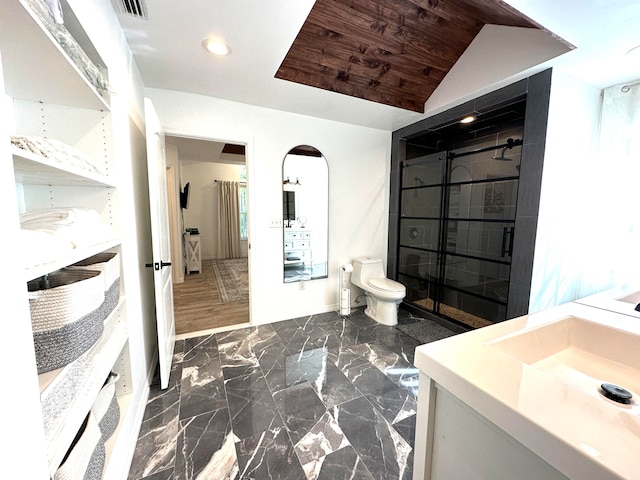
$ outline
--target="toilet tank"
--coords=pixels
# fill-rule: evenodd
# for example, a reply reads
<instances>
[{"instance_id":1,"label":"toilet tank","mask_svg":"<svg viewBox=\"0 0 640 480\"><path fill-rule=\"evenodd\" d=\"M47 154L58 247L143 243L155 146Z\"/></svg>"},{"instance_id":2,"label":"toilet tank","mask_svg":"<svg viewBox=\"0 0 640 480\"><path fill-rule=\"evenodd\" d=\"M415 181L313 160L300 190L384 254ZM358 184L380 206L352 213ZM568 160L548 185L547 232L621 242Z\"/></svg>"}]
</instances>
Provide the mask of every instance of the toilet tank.
<instances>
[{"instance_id":1,"label":"toilet tank","mask_svg":"<svg viewBox=\"0 0 640 480\"><path fill-rule=\"evenodd\" d=\"M375 278L384 278L385 276L382 265L382 259L370 257L359 257L354 259L353 264L354 269L351 278L351 282L355 285L362 288L367 284L370 279Z\"/></svg>"}]
</instances>

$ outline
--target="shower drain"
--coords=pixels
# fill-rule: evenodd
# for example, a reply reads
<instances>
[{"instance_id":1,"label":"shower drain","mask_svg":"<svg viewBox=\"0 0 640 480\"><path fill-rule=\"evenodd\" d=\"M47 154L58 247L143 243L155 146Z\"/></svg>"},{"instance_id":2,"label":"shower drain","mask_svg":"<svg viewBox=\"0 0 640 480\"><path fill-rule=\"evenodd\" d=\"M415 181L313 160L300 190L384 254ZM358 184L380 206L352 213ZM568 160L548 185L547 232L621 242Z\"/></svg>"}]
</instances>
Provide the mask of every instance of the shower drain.
<instances>
[{"instance_id":1,"label":"shower drain","mask_svg":"<svg viewBox=\"0 0 640 480\"><path fill-rule=\"evenodd\" d=\"M617 385L608 383L603 383L601 386L601 392L605 397L618 403L625 404L630 404L633 396L629 391Z\"/></svg>"}]
</instances>

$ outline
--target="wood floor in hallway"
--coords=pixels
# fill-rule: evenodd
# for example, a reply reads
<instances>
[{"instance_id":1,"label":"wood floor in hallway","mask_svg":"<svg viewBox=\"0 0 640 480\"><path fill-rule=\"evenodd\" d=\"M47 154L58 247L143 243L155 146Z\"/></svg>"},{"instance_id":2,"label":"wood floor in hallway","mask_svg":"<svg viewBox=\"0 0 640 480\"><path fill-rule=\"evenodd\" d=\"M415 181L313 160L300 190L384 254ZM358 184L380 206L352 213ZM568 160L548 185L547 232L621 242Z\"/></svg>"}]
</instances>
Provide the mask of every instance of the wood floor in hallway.
<instances>
[{"instance_id":1,"label":"wood floor in hallway","mask_svg":"<svg viewBox=\"0 0 640 480\"><path fill-rule=\"evenodd\" d=\"M249 300L222 303L219 292L211 261L202 261L202 273L193 273L185 276L184 282L173 286L176 329L176 335L249 322Z\"/></svg>"}]
</instances>

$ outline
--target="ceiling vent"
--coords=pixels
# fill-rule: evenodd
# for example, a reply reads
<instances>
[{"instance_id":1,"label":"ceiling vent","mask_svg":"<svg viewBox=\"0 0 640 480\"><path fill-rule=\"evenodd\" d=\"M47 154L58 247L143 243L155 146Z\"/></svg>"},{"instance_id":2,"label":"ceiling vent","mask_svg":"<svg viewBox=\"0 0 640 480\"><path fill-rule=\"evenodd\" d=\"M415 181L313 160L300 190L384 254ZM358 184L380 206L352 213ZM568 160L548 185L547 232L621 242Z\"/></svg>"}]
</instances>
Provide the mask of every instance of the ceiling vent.
<instances>
[{"instance_id":1,"label":"ceiling vent","mask_svg":"<svg viewBox=\"0 0 640 480\"><path fill-rule=\"evenodd\" d=\"M112 2L115 6L118 13L128 15L133 17L149 20L147 6L145 0L112 0Z\"/></svg>"}]
</instances>

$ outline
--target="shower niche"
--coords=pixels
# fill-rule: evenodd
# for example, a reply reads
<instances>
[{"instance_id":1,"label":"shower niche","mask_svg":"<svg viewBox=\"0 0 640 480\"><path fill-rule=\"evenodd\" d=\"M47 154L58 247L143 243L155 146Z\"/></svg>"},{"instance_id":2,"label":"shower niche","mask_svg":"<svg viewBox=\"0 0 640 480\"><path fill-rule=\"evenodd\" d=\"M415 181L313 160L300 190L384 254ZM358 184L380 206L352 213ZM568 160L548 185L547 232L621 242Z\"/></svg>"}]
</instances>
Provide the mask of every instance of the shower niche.
<instances>
[{"instance_id":1,"label":"shower niche","mask_svg":"<svg viewBox=\"0 0 640 480\"><path fill-rule=\"evenodd\" d=\"M544 76L531 78L395 132L392 158L388 276L404 284L408 290L403 306L418 313L428 313L445 325L468 329L482 327L527 313L535 235L535 226L540 187L542 155L537 147L540 141L544 142L544 109L540 112L532 111L527 101L529 90L547 81ZM458 121L468 115L476 117L472 123L462 123Z\"/></svg>"}]
</instances>

